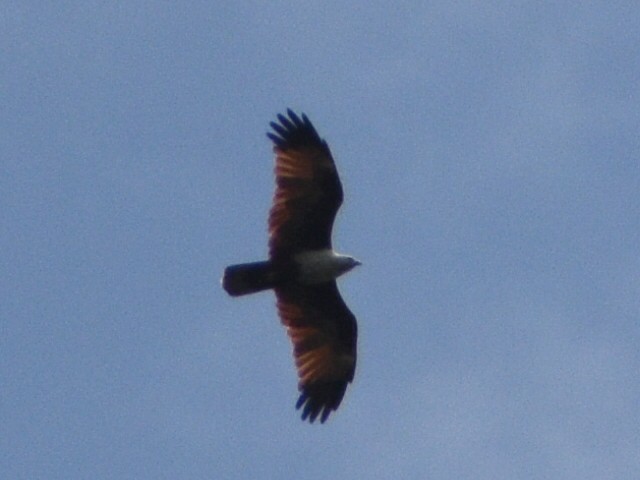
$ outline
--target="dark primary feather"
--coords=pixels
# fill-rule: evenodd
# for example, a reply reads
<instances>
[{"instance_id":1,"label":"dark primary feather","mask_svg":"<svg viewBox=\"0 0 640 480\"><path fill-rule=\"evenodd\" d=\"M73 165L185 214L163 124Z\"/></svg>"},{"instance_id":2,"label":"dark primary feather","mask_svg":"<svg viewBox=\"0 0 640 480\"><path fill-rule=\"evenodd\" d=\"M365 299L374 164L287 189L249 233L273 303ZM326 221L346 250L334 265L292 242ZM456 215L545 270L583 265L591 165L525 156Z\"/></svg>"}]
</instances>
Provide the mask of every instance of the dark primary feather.
<instances>
[{"instance_id":1,"label":"dark primary feather","mask_svg":"<svg viewBox=\"0 0 640 480\"><path fill-rule=\"evenodd\" d=\"M305 114L302 114L302 121L291 109L286 110L290 119L279 113L277 117L281 124L270 122L270 126L278 135L268 132L267 136L273 141L275 145L285 150L287 149L312 146L321 146L330 155L329 149L326 143L320 138L311 122Z\"/></svg>"},{"instance_id":2,"label":"dark primary feather","mask_svg":"<svg viewBox=\"0 0 640 480\"><path fill-rule=\"evenodd\" d=\"M306 250L331 248L331 233L334 220L343 198L342 186L329 148L325 141L321 139L308 118L303 113L301 118L292 111L287 110L288 117L278 114L279 123L271 122L273 131L267 134L274 144L274 151L276 155L276 190L269 218L270 244L270 253L273 258L288 256L294 253Z\"/></svg>"},{"instance_id":3,"label":"dark primary feather","mask_svg":"<svg viewBox=\"0 0 640 480\"><path fill-rule=\"evenodd\" d=\"M302 420L309 420L312 424L320 415L320 422L324 423L331 412L336 410L339 406L346 390L347 382L341 381L338 381L315 385L304 388L296 404L296 409L302 409Z\"/></svg>"}]
</instances>

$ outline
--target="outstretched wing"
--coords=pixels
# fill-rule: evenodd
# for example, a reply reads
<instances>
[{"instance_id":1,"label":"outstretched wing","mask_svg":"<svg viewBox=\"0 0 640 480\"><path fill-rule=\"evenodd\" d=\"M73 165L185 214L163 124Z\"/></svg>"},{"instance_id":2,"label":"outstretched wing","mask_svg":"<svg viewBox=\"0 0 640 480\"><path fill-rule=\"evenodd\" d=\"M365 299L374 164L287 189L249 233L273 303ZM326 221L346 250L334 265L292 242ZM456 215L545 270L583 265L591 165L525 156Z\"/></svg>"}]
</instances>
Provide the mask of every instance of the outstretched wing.
<instances>
[{"instance_id":1,"label":"outstretched wing","mask_svg":"<svg viewBox=\"0 0 640 480\"><path fill-rule=\"evenodd\" d=\"M344 395L347 386L352 380L355 372L356 358L357 325L355 318L342 299L334 281L316 285L301 285L297 284L275 289L279 314L283 323L286 327L293 344L295 363L298 371L300 396L296 405L298 409L302 408L302 419L313 423L318 416L323 424L332 411L337 409Z\"/></svg>"},{"instance_id":2,"label":"outstretched wing","mask_svg":"<svg viewBox=\"0 0 640 480\"><path fill-rule=\"evenodd\" d=\"M327 143L320 138L312 124L303 113L301 119L289 109L288 116L278 115L279 123L271 122L274 133L268 132L268 137L274 142L276 186L273 202L269 217L270 253L272 259L307 250L326 249L331 248L331 233L334 219L343 199L343 193L336 167Z\"/></svg>"}]
</instances>

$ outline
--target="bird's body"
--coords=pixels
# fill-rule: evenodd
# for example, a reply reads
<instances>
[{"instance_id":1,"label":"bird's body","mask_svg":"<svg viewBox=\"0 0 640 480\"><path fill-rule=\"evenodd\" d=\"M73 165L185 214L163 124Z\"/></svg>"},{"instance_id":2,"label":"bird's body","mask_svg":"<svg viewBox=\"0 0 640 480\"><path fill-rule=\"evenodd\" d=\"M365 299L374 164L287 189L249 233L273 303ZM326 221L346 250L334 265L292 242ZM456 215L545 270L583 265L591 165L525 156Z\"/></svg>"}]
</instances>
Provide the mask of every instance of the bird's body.
<instances>
[{"instance_id":1,"label":"bird's body","mask_svg":"<svg viewBox=\"0 0 640 480\"><path fill-rule=\"evenodd\" d=\"M331 245L331 234L334 218L342 202L342 187L328 146L318 135L311 123L304 114L301 119L289 109L288 116L278 115L279 123L270 123L275 132L267 134L273 142L276 159L276 190L269 218L269 260L226 267L222 280L223 288L233 297L271 289L275 290L279 315L293 343L301 395L295 407L303 409L302 417L312 422L319 416L322 423L339 406L348 383L352 381L355 369L356 357L357 325L354 317L340 296L335 279L361 264L354 258L334 252Z\"/></svg>"},{"instance_id":2,"label":"bird's body","mask_svg":"<svg viewBox=\"0 0 640 480\"><path fill-rule=\"evenodd\" d=\"M308 285L319 284L332 281L361 263L350 256L339 254L331 250L312 250L296 254L290 259L284 260L255 262L235 265L227 267L223 276L223 288L232 296L239 296L297 283Z\"/></svg>"}]
</instances>

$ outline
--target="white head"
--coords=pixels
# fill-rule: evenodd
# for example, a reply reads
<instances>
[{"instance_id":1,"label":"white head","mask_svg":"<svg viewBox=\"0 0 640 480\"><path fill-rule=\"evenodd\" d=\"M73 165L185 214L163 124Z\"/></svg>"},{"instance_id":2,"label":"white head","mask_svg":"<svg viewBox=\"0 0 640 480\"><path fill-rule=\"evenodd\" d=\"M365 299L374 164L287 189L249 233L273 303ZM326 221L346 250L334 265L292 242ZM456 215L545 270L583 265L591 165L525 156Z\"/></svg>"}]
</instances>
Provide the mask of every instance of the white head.
<instances>
[{"instance_id":1,"label":"white head","mask_svg":"<svg viewBox=\"0 0 640 480\"><path fill-rule=\"evenodd\" d=\"M348 272L357 266L361 265L361 262L352 257L347 255L335 254L336 260L338 260L339 270L340 270L338 276Z\"/></svg>"}]
</instances>

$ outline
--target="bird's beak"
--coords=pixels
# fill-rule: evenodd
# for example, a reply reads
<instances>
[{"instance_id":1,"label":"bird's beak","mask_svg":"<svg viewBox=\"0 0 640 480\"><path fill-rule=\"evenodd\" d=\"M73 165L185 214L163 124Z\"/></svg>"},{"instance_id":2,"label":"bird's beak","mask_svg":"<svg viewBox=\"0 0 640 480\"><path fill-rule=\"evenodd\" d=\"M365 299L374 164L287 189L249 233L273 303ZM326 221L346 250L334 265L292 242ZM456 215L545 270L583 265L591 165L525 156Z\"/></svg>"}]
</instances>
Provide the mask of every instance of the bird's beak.
<instances>
[{"instance_id":1,"label":"bird's beak","mask_svg":"<svg viewBox=\"0 0 640 480\"><path fill-rule=\"evenodd\" d=\"M357 260L356 260L355 261L355 266L359 266L363 264L359 261Z\"/></svg>"}]
</instances>

